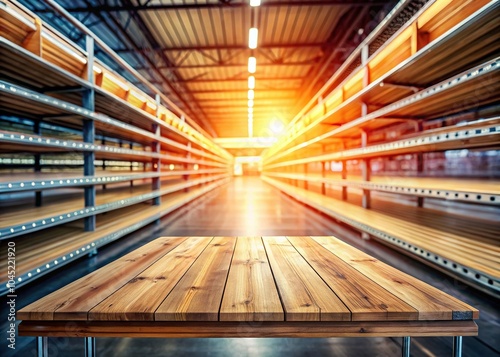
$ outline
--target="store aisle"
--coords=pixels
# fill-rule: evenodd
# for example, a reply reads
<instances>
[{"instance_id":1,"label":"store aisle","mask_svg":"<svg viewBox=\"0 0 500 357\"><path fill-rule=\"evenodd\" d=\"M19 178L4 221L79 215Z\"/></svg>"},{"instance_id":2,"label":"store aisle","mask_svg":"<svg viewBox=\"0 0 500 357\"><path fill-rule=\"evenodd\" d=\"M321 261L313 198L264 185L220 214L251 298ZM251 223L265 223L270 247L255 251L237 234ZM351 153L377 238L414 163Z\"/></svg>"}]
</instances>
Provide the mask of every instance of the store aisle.
<instances>
[{"instance_id":1,"label":"store aisle","mask_svg":"<svg viewBox=\"0 0 500 357\"><path fill-rule=\"evenodd\" d=\"M335 235L362 250L479 308L481 313L479 338L469 337L464 339L464 356L493 356L498 354L500 344L495 337L499 330L499 312L495 310L498 302L430 268L376 242L360 240L359 234L300 204L264 183L257 177L237 177L228 184L206 195L157 222L100 250L98 255L91 258L83 259L18 290L18 309L23 306L74 280L159 236L318 235ZM400 339L379 338L365 339L198 339L187 340L175 339L170 340L152 339L103 339L97 339L97 351L99 356L135 356L139 355L158 356L277 356L400 356ZM412 356L451 355L451 338L413 338ZM58 338L50 340L50 356L72 356L83 355L83 339ZM35 356L34 338L18 338L17 356ZM4 309L5 304L2 304L2 317Z\"/></svg>"}]
</instances>

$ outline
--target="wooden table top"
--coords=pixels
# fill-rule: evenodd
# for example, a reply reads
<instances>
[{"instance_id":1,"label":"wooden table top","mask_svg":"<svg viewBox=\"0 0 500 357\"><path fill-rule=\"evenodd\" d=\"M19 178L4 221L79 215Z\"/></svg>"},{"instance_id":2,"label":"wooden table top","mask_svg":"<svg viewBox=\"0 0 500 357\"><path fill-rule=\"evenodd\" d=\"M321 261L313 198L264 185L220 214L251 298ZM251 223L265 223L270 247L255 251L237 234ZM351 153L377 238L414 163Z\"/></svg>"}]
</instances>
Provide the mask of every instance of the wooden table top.
<instances>
[{"instance_id":1,"label":"wooden table top","mask_svg":"<svg viewBox=\"0 0 500 357\"><path fill-rule=\"evenodd\" d=\"M18 311L18 319L32 322L73 321L224 321L230 322L255 321L325 321L330 322L369 321L445 321L478 319L478 310L431 286L393 268L333 237L164 237L157 239Z\"/></svg>"}]
</instances>

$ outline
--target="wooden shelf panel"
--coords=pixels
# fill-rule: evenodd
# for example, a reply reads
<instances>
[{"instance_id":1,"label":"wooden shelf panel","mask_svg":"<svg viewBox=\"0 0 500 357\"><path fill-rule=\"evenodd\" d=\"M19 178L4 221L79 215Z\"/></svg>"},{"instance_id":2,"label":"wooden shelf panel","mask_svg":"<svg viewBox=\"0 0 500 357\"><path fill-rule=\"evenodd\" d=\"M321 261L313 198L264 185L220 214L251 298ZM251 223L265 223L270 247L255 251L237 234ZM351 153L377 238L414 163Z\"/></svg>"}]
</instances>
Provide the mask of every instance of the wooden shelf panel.
<instances>
[{"instance_id":1,"label":"wooden shelf panel","mask_svg":"<svg viewBox=\"0 0 500 357\"><path fill-rule=\"evenodd\" d=\"M324 98L321 103L304 115L302 120L298 120L293 129L289 128L286 136L265 154L265 161L273 159L277 153L300 143L305 140L296 141L321 123L331 123L344 124L357 118L347 112L353 108L360 112L360 101L380 108L391 104L427 87L454 76L461 71L465 71L474 66L498 56L500 45L495 39L499 26L497 19L500 14L499 4L491 3L481 8L440 36L421 48L409 57L395 63L394 68L387 68L386 72L375 77L369 75L370 84L346 98L343 88L354 80L358 81L362 80L364 68L360 67L349 76L329 94L323 94ZM353 127L357 130L349 132L343 131L342 136L359 135L359 127L362 123L365 130L373 130L391 123L366 122L360 118ZM379 53L388 51L392 45L390 41L373 55L369 61L377 57ZM466 95L461 101L461 111L465 110L464 105L472 103ZM409 23L401 29L396 37L409 30L412 25ZM487 86L481 82L476 88L482 89ZM452 108L457 108L457 102L453 102ZM498 79L491 81L494 86ZM424 117L419 113L418 118ZM479 106L480 101L474 103ZM493 89L490 93L496 93ZM475 10L471 8L469 12ZM434 110L433 115L437 115Z\"/></svg>"},{"instance_id":2,"label":"wooden shelf panel","mask_svg":"<svg viewBox=\"0 0 500 357\"><path fill-rule=\"evenodd\" d=\"M362 148L358 148L327 154L280 162L275 164L264 164L264 169L268 169L280 167L325 161L336 161L395 155L410 153L443 151L457 149L489 147L496 147L500 142L500 124L485 124L480 126L476 125L470 128L462 125L458 126L452 126L442 131L426 133L404 139L391 142L373 145Z\"/></svg>"},{"instance_id":3,"label":"wooden shelf panel","mask_svg":"<svg viewBox=\"0 0 500 357\"><path fill-rule=\"evenodd\" d=\"M359 138L361 129L370 131L382 128L392 123L403 121L413 118L424 118L428 119L439 114L449 114L449 108L458 108L461 112L470 109L469 105L478 106L488 102L493 103L499 100L496 94L500 89L500 57L481 65L447 80L366 115L353 120L316 137L296 145L282 152L276 152L271 156L267 156L264 160L264 164L269 164L294 151L305 148L313 144L320 143L326 139L331 139L337 137L348 138L353 135ZM475 93L474 101L469 100L471 90ZM333 110L338 112L345 104Z\"/></svg>"},{"instance_id":4,"label":"wooden shelf panel","mask_svg":"<svg viewBox=\"0 0 500 357\"><path fill-rule=\"evenodd\" d=\"M265 181L298 200L324 213L397 247L430 263L435 264L453 275L458 275L498 295L500 294L500 227L498 223L479 220L464 216L445 214L438 216L439 211L430 209L402 206L392 202L388 202L379 209L365 209L357 205L295 187L271 178L263 177Z\"/></svg>"},{"instance_id":5,"label":"wooden shelf panel","mask_svg":"<svg viewBox=\"0 0 500 357\"><path fill-rule=\"evenodd\" d=\"M16 245L16 273L17 277L16 286L19 287L36 279L41 276L58 268L71 261L85 256L93 250L97 249L138 229L149 224L206 193L226 183L228 179L221 179L207 185L192 189L188 192L177 192L169 194L165 198L160 206L131 206L115 212L110 212L106 215L97 216L98 224L95 232L84 232L80 229L76 229L66 225L52 228L27 236L21 237ZM3 280L0 284L0 294L3 295L8 291ZM3 259L0 267L5 270L7 259ZM2 250L3 255L7 250Z\"/></svg>"},{"instance_id":6,"label":"wooden shelf panel","mask_svg":"<svg viewBox=\"0 0 500 357\"><path fill-rule=\"evenodd\" d=\"M0 81L0 92L2 92L2 96L0 96L0 108L16 115L20 114L37 117L44 116L49 118L45 121L62 124L81 130L83 126L83 119L89 119L94 121L97 134L107 135L114 138L122 138L126 140L144 144L148 146L154 141L158 141L164 149L181 153L190 152L194 154L221 162L226 163L227 159L209 153L203 150L192 148L187 145L162 136L158 137L151 132L152 124L150 123L145 130L99 113L89 111L81 107L68 102L35 92L29 90L23 87L4 81Z\"/></svg>"},{"instance_id":7,"label":"wooden shelf panel","mask_svg":"<svg viewBox=\"0 0 500 357\"><path fill-rule=\"evenodd\" d=\"M5 174L0 173L0 193L6 193L24 191L30 191L63 188L110 184L134 180L145 180L157 177L172 177L186 175L214 174L227 172L227 170L221 169L201 169L197 170L177 170L157 172L127 171L96 171L96 175L92 176L84 176L79 172L59 172L55 173L51 172L16 172Z\"/></svg>"},{"instance_id":8,"label":"wooden shelf panel","mask_svg":"<svg viewBox=\"0 0 500 357\"><path fill-rule=\"evenodd\" d=\"M212 140L182 120L175 114L161 104L159 108L159 118L155 117L157 105L154 98L150 97L99 61L95 60L94 69L95 83L91 83L81 78L85 73L86 53L45 24L39 28L35 28L35 32L43 33L39 46L46 50L33 53L20 46L23 41L12 42L4 38L0 44L0 54L4 54L1 68L5 68L5 72L1 72L2 78L31 87L41 92L49 92L56 96L78 105L81 101L81 94L74 90L78 88L92 88L96 94L95 99L96 111L117 118L121 118L124 122L133 124L145 130L151 130L152 124L157 124L161 127L162 135L186 144L190 142L202 150L210 151L216 156L229 160L232 156L223 149L214 144ZM8 6L0 8L0 14L5 15L16 4L8 4ZM39 21L29 17L28 23ZM76 66L67 66L71 62L75 62ZM31 63L30 67L25 67L24 63ZM25 13L18 16L29 16ZM29 36L27 31L24 36ZM14 18L7 15L10 19Z\"/></svg>"},{"instance_id":9,"label":"wooden shelf panel","mask_svg":"<svg viewBox=\"0 0 500 357\"><path fill-rule=\"evenodd\" d=\"M92 207L85 207L83 197L83 192L75 197L64 196L62 201L55 201L41 207L27 207L23 205L16 207L10 207L9 211L4 213L0 217L0 240L6 239L26 234L83 218L137 204L167 194L178 191L201 184L229 177L227 174L216 175L200 178L178 183L162 186L160 191L151 191L151 187L134 187L133 189L127 188L119 190L112 190L100 193L96 197L96 205Z\"/></svg>"},{"instance_id":10,"label":"wooden shelf panel","mask_svg":"<svg viewBox=\"0 0 500 357\"><path fill-rule=\"evenodd\" d=\"M363 181L361 177L357 176L343 180L339 177L331 177L312 174L301 174L270 172L266 172L262 174L271 177L284 178L340 186L344 186L359 189L363 189L424 197L428 197L476 203L495 205L500 205L500 180L495 180L460 179L454 178L408 177L372 176L369 181Z\"/></svg>"},{"instance_id":11,"label":"wooden shelf panel","mask_svg":"<svg viewBox=\"0 0 500 357\"><path fill-rule=\"evenodd\" d=\"M80 152L95 152L96 159L120 159L128 161L151 162L152 159L159 159L163 162L169 162L188 163L216 167L227 167L227 164L216 162L192 158L188 158L184 156L177 156L147 151L142 151L98 144L90 144L78 141L53 138L31 134L19 133L0 130L0 144L1 142L0 152L10 153L14 152L23 153L38 153L71 152L75 153Z\"/></svg>"}]
</instances>

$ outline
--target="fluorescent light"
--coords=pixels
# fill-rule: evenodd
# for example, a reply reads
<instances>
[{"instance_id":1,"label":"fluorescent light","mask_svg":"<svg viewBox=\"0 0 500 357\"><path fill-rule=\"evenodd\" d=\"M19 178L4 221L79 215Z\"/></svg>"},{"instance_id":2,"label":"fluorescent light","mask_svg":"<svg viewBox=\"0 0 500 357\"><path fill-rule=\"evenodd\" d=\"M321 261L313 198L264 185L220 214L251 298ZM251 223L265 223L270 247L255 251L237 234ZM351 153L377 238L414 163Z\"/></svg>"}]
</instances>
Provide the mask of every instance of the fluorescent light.
<instances>
[{"instance_id":1,"label":"fluorescent light","mask_svg":"<svg viewBox=\"0 0 500 357\"><path fill-rule=\"evenodd\" d=\"M253 76L249 76L248 79L248 88L251 89L255 89L255 77Z\"/></svg>"},{"instance_id":2,"label":"fluorescent light","mask_svg":"<svg viewBox=\"0 0 500 357\"><path fill-rule=\"evenodd\" d=\"M256 28L250 28L249 31L249 48L251 49L255 49L257 48L258 36L258 29Z\"/></svg>"},{"instance_id":3,"label":"fluorescent light","mask_svg":"<svg viewBox=\"0 0 500 357\"><path fill-rule=\"evenodd\" d=\"M253 89L249 89L248 92L248 99L249 99L253 100L255 96L254 90Z\"/></svg>"},{"instance_id":4,"label":"fluorescent light","mask_svg":"<svg viewBox=\"0 0 500 357\"><path fill-rule=\"evenodd\" d=\"M256 67L257 63L256 62L256 58L254 57L249 57L248 62L248 72L251 73L255 73L256 71Z\"/></svg>"},{"instance_id":5,"label":"fluorescent light","mask_svg":"<svg viewBox=\"0 0 500 357\"><path fill-rule=\"evenodd\" d=\"M249 108L253 108L254 104L254 102L251 98L249 101L248 99L248 106Z\"/></svg>"},{"instance_id":6,"label":"fluorescent light","mask_svg":"<svg viewBox=\"0 0 500 357\"><path fill-rule=\"evenodd\" d=\"M255 7L260 6L261 4L261 0L250 0L250 6Z\"/></svg>"}]
</instances>

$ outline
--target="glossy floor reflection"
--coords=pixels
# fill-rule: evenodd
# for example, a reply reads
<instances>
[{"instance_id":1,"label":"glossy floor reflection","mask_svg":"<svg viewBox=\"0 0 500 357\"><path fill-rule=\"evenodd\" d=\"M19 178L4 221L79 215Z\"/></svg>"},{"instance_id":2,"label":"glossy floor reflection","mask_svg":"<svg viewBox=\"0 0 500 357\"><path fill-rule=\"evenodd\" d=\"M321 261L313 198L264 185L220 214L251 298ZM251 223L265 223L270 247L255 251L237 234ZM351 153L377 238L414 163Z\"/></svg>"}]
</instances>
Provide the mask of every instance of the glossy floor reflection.
<instances>
[{"instance_id":1,"label":"glossy floor reflection","mask_svg":"<svg viewBox=\"0 0 500 357\"><path fill-rule=\"evenodd\" d=\"M464 356L500 356L500 321L499 302L436 271L372 240L366 241L360 239L359 234L300 204L269 186L256 177L240 177L166 217L156 224L147 227L100 250L98 255L89 259L83 259L18 290L17 308L21 307L137 248L158 236L192 236L285 235L334 235L381 260L473 305L480 310L479 337L464 337ZM131 339L101 338L96 340L98 356L176 356L198 357L203 356L250 356L279 357L322 356L400 356L401 339L381 338L295 339ZM452 338L412 338L412 356L451 356ZM49 356L83 356L83 340L72 338L50 338ZM6 349L6 342L0 343L0 355L36 356L34 338L18 337L15 354ZM6 331L6 319L2 319L0 331ZM6 316L5 304L2 300L1 316Z\"/></svg>"}]
</instances>

